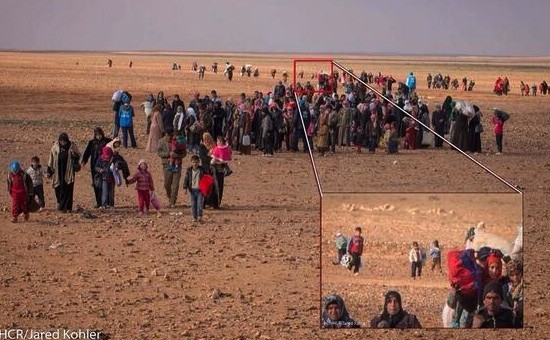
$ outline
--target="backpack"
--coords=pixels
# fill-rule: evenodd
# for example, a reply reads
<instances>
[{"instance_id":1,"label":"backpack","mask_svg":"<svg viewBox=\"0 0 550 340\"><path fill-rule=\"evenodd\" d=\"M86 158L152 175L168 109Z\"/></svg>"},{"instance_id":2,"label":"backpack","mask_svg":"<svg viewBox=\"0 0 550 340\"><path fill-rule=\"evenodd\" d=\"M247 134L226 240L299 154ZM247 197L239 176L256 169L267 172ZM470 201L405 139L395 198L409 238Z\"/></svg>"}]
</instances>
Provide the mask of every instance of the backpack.
<instances>
[{"instance_id":1,"label":"backpack","mask_svg":"<svg viewBox=\"0 0 550 340\"><path fill-rule=\"evenodd\" d=\"M447 253L447 258L448 278L452 286L460 290L462 296L473 298L476 298L479 287L480 279L481 274L475 263L474 250L472 249L468 249L464 250L452 250Z\"/></svg>"},{"instance_id":2,"label":"backpack","mask_svg":"<svg viewBox=\"0 0 550 340\"><path fill-rule=\"evenodd\" d=\"M120 109L119 123L120 127L131 127L133 124L133 110L131 106L129 105L122 105Z\"/></svg>"},{"instance_id":3,"label":"backpack","mask_svg":"<svg viewBox=\"0 0 550 340\"><path fill-rule=\"evenodd\" d=\"M352 254L361 255L363 251L363 238L359 236L359 237L354 236L350 239L349 244L350 242L349 249L349 253Z\"/></svg>"}]
</instances>

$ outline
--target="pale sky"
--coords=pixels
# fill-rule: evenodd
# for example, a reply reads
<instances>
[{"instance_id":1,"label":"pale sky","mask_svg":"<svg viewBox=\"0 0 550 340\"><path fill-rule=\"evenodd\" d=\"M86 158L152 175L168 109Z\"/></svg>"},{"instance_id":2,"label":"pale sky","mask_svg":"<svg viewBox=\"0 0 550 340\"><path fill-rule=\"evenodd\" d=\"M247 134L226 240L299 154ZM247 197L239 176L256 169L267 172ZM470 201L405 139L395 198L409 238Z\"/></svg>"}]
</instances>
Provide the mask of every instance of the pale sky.
<instances>
[{"instance_id":1,"label":"pale sky","mask_svg":"<svg viewBox=\"0 0 550 340\"><path fill-rule=\"evenodd\" d=\"M316 0L63 0L0 0L0 50L41 50L148 51L279 52L323 53L339 54L352 53L375 53L465 55L503 55L550 56L550 0Z\"/></svg>"}]
</instances>

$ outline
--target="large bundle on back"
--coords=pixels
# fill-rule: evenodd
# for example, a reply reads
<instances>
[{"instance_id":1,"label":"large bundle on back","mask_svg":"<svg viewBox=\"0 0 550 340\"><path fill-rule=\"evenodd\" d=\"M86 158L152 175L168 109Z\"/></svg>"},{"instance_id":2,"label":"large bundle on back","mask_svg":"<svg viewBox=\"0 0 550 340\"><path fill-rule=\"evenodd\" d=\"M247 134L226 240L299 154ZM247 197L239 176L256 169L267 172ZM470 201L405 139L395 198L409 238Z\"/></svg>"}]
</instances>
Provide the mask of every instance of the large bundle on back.
<instances>
[{"instance_id":1,"label":"large bundle on back","mask_svg":"<svg viewBox=\"0 0 550 340\"><path fill-rule=\"evenodd\" d=\"M470 298L477 298L478 284L481 278L481 274L475 262L474 250L470 249L464 250L452 250L447 253L448 278L451 284L451 286L458 290L463 297Z\"/></svg>"}]
</instances>

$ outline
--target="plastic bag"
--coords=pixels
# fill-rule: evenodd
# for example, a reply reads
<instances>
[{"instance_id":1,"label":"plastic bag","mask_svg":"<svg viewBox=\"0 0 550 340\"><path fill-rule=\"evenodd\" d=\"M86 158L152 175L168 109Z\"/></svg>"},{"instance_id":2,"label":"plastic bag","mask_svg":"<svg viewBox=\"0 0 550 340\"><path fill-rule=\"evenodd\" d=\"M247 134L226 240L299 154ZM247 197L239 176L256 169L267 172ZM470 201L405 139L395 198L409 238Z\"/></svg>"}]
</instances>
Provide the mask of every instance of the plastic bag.
<instances>
[{"instance_id":1,"label":"plastic bag","mask_svg":"<svg viewBox=\"0 0 550 340\"><path fill-rule=\"evenodd\" d=\"M158 197L155 191L151 191L150 194L150 202L154 209L159 210L161 209L161 205Z\"/></svg>"}]
</instances>

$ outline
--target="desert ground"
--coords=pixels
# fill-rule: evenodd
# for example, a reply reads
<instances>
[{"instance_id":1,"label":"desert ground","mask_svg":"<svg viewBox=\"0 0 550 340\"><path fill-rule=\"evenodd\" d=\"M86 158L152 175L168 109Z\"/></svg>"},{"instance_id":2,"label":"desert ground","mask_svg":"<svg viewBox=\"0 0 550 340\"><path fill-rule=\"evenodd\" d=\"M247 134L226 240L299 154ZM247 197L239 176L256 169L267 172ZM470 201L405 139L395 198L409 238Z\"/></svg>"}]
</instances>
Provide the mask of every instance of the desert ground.
<instances>
[{"instance_id":1,"label":"desert ground","mask_svg":"<svg viewBox=\"0 0 550 340\"><path fill-rule=\"evenodd\" d=\"M379 308L385 286L399 287L403 291L405 307L422 317L428 327L436 327L446 284L441 278L410 283L402 255L414 237L425 243L439 236L445 248L460 243L467 226L482 220L500 222L501 217L492 215L495 201L479 199L483 217L466 215L434 216L436 224L426 223L421 235L409 228L398 228L391 215L377 225L378 234L365 233L368 241L380 243L381 253L365 256L382 263L389 243L398 246L397 266L378 266L372 277L343 275L337 266L326 267L333 253L329 241L334 227L321 228L320 196L309 159L304 153L281 152L272 158L262 158L256 150L251 156L235 156L232 166L235 173L226 180L222 210L206 210L204 224L192 226L187 198L181 190L176 208L162 210L162 216L137 216L134 187L117 187L115 212L93 210L93 194L88 166L77 174L75 200L80 212L63 214L56 212L51 181L45 181L47 211L31 215L30 222L9 224L9 195L0 195L0 206L3 216L0 256L1 276L0 329L69 330L94 329L108 334L111 339L231 339L344 338L361 335L376 338L478 338L486 333L437 329L408 332L356 330L323 330L319 328L320 297L325 290L340 289L349 295L351 314L365 323ZM545 338L548 325L548 267L548 195L550 191L549 152L550 96L520 97L519 82L536 83L550 79L550 58L346 56L329 56L349 68L392 75L401 82L411 70L417 75L418 91L432 109L448 95L477 104L484 113L483 153L470 155L490 169L493 175L446 146L443 150L403 150L394 156L383 153L356 155L351 149L341 149L327 157L314 156L323 193L384 193L379 202L347 200L332 203L335 210L343 203L377 207L389 204L401 209L400 193L442 194L446 193L486 195L492 197L492 193L517 194L513 187L522 190L526 281L525 329L503 331L506 338ZM2 174L6 177L9 161L15 158L27 165L35 154L46 164L50 148L62 130L83 150L95 126L101 126L108 133L112 130L111 95L118 88L132 92L136 109L147 93L179 94L187 105L193 93L207 94L214 88L224 100L244 92L271 91L283 70L292 71L292 58L309 57L304 55L266 55L145 53L46 53L0 52L0 91L3 101L0 124ZM208 67L214 60L222 65L228 60L238 68L246 62L260 68L260 78L236 77L232 82L208 69L204 81L189 69L194 59ZM137 149L122 149L122 153L132 167L141 158L147 159L158 187L163 186L159 158L145 152L145 116L138 114L136 120ZM427 73L473 78L477 82L473 92L428 90L425 81ZM497 106L506 110L513 116L504 126L504 155L497 155L490 120L490 108ZM499 76L510 78L512 92L507 97L492 94L493 82ZM341 216L328 216L347 229L356 212L342 210ZM307 67L304 74L326 68L326 62ZM270 68L279 70L275 80L268 75ZM171 71L173 62L180 63L182 71ZM448 202L441 198L442 209L449 211ZM88 219L81 211L93 213L96 219ZM447 233L442 224L457 228ZM113 67L107 67L108 58L114 61ZM425 202L418 209L430 206Z\"/></svg>"}]
</instances>

